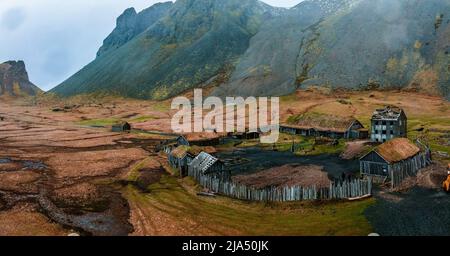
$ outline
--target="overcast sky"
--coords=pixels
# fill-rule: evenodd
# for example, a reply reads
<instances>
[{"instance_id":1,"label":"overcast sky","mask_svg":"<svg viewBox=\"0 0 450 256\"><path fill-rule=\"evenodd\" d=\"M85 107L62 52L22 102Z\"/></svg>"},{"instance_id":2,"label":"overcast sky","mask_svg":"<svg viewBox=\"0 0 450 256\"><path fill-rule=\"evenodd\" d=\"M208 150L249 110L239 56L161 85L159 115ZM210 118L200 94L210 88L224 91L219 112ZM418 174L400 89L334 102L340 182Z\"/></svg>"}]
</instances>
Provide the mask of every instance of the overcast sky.
<instances>
[{"instance_id":1,"label":"overcast sky","mask_svg":"<svg viewBox=\"0 0 450 256\"><path fill-rule=\"evenodd\" d=\"M139 11L162 0L65 0L0 0L0 63L10 60L25 60L31 81L45 90L52 88L76 72L95 58L96 53L103 40L114 28L116 19L127 7L134 7ZM300 0L262 0L274 6L291 7L302 1Z\"/></svg>"}]
</instances>

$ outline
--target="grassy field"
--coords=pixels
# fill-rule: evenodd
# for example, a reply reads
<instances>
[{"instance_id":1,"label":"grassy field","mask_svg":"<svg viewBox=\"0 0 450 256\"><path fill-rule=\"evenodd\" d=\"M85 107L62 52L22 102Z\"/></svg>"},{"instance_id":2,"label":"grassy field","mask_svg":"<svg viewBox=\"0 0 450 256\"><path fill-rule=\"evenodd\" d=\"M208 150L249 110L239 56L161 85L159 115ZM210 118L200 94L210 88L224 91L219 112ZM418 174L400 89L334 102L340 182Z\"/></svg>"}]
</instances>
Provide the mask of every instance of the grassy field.
<instances>
[{"instance_id":1,"label":"grassy field","mask_svg":"<svg viewBox=\"0 0 450 256\"><path fill-rule=\"evenodd\" d=\"M110 126L119 122L119 120L115 118L107 118L103 119L94 119L84 120L77 123L77 124L85 126Z\"/></svg>"},{"instance_id":2,"label":"grassy field","mask_svg":"<svg viewBox=\"0 0 450 256\"><path fill-rule=\"evenodd\" d=\"M374 199L356 202L340 202L318 203L307 202L299 203L252 203L235 200L223 197L209 198L196 196L196 184L189 177L182 180L165 174L158 183L149 186L150 193L143 194L131 185L125 188L124 194L129 201L133 211L139 211L137 215L148 220L159 220L137 229L142 230L151 235L166 234L184 235L188 234L205 235L328 235L336 236L349 235L360 235L365 236L373 230L365 218L363 213L366 208L374 203Z\"/></svg>"}]
</instances>

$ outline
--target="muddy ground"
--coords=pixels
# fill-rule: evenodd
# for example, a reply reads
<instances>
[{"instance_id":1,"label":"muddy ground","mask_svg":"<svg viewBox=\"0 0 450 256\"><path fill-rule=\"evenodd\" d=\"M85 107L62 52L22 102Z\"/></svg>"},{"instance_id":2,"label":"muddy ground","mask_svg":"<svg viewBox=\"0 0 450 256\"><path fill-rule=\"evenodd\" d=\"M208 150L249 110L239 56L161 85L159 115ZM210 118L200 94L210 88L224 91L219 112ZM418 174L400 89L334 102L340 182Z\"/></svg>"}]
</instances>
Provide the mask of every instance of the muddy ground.
<instances>
[{"instance_id":1,"label":"muddy ground","mask_svg":"<svg viewBox=\"0 0 450 256\"><path fill-rule=\"evenodd\" d=\"M442 181L446 179L446 170L445 166L436 163L418 172L417 177L411 177L407 179L397 188L393 190L386 188L382 190L378 189L374 192L377 202L366 210L365 214L372 225L375 231L384 236L413 236L417 235L428 236L448 236L450 232L450 195L441 189Z\"/></svg>"},{"instance_id":2,"label":"muddy ground","mask_svg":"<svg viewBox=\"0 0 450 256\"><path fill-rule=\"evenodd\" d=\"M84 235L127 235L133 231L133 226L129 223L130 211L128 203L122 196L119 186L114 185L136 164L152 154L155 146L159 141L155 139L138 139L132 134L111 133L106 129L85 128L73 123L69 114L54 113L47 108L29 107L12 104L7 105L0 103L0 115L6 119L0 123L0 226L0 235L66 235L75 231ZM143 179L152 179L144 174Z\"/></svg>"}]
</instances>

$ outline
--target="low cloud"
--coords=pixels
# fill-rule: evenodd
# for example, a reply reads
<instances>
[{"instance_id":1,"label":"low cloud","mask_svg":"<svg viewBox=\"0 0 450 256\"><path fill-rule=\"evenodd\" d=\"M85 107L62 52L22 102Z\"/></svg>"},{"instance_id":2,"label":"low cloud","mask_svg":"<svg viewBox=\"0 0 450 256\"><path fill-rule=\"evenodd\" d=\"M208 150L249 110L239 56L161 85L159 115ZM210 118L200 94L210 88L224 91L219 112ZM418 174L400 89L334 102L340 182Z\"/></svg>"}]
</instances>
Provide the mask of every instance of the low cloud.
<instances>
[{"instance_id":1,"label":"low cloud","mask_svg":"<svg viewBox=\"0 0 450 256\"><path fill-rule=\"evenodd\" d=\"M18 29L24 22L26 18L26 13L24 9L20 7L17 7L9 9L2 14L1 19L1 25L5 28L11 31Z\"/></svg>"}]
</instances>

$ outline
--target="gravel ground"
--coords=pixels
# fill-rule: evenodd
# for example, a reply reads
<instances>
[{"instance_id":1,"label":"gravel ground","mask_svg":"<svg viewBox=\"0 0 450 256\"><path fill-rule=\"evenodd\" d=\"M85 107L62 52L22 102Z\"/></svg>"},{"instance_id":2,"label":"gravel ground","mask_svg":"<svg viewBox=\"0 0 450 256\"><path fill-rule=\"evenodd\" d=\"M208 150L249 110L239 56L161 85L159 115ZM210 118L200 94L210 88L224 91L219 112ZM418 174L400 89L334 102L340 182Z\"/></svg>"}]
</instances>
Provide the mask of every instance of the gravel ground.
<instances>
[{"instance_id":1,"label":"gravel ground","mask_svg":"<svg viewBox=\"0 0 450 256\"><path fill-rule=\"evenodd\" d=\"M406 193L393 193L385 194L379 191L376 192L377 203L366 210L365 214L377 233L383 236L448 236L450 233L450 195L442 191L415 187L415 188Z\"/></svg>"}]
</instances>

